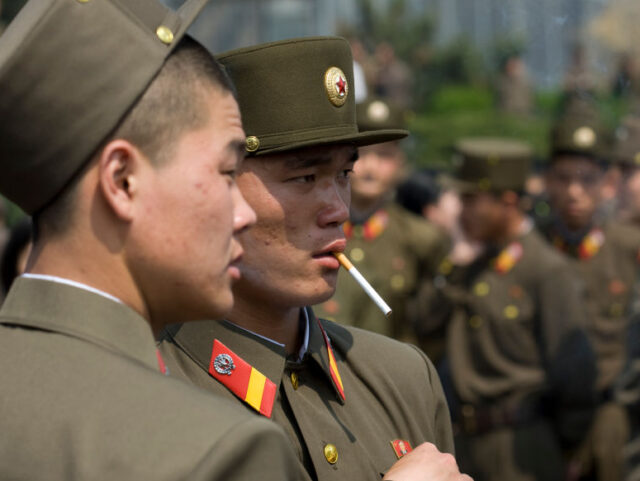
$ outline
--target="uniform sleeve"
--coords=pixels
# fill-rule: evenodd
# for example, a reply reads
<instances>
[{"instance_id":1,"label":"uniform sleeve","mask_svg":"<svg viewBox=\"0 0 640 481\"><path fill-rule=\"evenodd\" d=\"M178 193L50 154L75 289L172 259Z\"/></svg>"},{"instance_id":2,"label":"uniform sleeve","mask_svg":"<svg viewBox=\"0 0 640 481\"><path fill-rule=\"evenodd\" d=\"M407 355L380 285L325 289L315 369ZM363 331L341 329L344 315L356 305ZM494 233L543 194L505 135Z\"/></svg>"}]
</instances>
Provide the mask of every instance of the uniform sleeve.
<instances>
[{"instance_id":1,"label":"uniform sleeve","mask_svg":"<svg viewBox=\"0 0 640 481\"><path fill-rule=\"evenodd\" d=\"M551 399L558 432L565 443L573 444L581 438L589 427L596 401L595 381L597 373L595 355L585 329L587 321L584 297L580 290L580 281L568 266L560 265L550 271L541 284L539 295L541 309L539 333L543 350L543 357L551 390Z\"/></svg>"},{"instance_id":2,"label":"uniform sleeve","mask_svg":"<svg viewBox=\"0 0 640 481\"><path fill-rule=\"evenodd\" d=\"M434 399L435 408L433 411L433 423L436 442L434 443L440 451L454 454L455 450L454 446L451 421L449 409L439 377L435 368L432 363L420 349L414 346L411 346L420 356L424 360L429 387L430 395Z\"/></svg>"},{"instance_id":3,"label":"uniform sleeve","mask_svg":"<svg viewBox=\"0 0 640 481\"><path fill-rule=\"evenodd\" d=\"M306 479L294 453L281 429L274 423L259 418L255 418L243 422L227 432L209 451L190 475L186 478L190 481L247 481L251 480L270 481L294 481ZM212 431L217 428L212 426Z\"/></svg>"}]
</instances>

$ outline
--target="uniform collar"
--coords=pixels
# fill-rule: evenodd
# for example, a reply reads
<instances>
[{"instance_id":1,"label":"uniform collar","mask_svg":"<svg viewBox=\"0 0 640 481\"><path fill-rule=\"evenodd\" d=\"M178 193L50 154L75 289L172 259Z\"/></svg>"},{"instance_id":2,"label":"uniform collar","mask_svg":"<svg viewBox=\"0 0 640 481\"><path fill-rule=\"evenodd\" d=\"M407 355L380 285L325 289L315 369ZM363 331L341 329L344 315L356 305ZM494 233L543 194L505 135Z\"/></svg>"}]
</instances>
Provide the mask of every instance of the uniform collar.
<instances>
[{"instance_id":1,"label":"uniform collar","mask_svg":"<svg viewBox=\"0 0 640 481\"><path fill-rule=\"evenodd\" d=\"M300 315L308 321L305 335L308 339L308 345L303 357L298 360L288 359L284 346L269 339L224 320L220 321L201 321L171 326L165 331L167 338L178 346L204 370L208 373L211 365L214 341L217 340L232 352L232 356L237 356L261 373L277 386L281 383L286 366L298 364L302 366L307 362L316 362L320 367L328 382L333 386L340 401L344 401L334 379L330 359L323 331L311 308L304 308Z\"/></svg>"},{"instance_id":2,"label":"uniform collar","mask_svg":"<svg viewBox=\"0 0 640 481\"><path fill-rule=\"evenodd\" d=\"M125 305L86 289L59 282L44 279L23 276L16 279L0 311L0 322L4 324L22 326L59 333L95 344L118 354L135 360L153 369L158 371L158 356L154 337L149 323L137 313Z\"/></svg>"}]
</instances>

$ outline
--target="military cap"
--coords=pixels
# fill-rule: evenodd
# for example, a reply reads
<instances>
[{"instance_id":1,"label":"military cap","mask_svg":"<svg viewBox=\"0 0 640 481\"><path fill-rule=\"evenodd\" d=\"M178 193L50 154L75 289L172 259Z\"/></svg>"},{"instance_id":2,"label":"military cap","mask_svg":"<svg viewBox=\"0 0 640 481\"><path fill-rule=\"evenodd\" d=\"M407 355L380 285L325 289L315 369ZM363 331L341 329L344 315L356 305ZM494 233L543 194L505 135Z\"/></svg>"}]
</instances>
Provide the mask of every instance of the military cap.
<instances>
[{"instance_id":1,"label":"military cap","mask_svg":"<svg viewBox=\"0 0 640 481\"><path fill-rule=\"evenodd\" d=\"M397 105L381 98L371 97L356 105L357 123L360 131L371 131L385 129L407 129L407 113Z\"/></svg>"},{"instance_id":2,"label":"military cap","mask_svg":"<svg viewBox=\"0 0 640 481\"><path fill-rule=\"evenodd\" d=\"M3 120L0 130L0 192L29 213L37 212L53 200L81 168L144 92L207 0L187 0L178 11L172 11L155 0L29 0L0 38L0 116Z\"/></svg>"},{"instance_id":3,"label":"military cap","mask_svg":"<svg viewBox=\"0 0 640 481\"><path fill-rule=\"evenodd\" d=\"M561 155L581 155L599 161L605 160L608 155L610 147L610 135L599 114L595 105L583 99L577 98L570 102L565 110L556 121L551 132L551 160Z\"/></svg>"},{"instance_id":4,"label":"military cap","mask_svg":"<svg viewBox=\"0 0 640 481\"><path fill-rule=\"evenodd\" d=\"M456 143L454 157L455 177L451 183L454 187L463 192L475 192L482 191L499 192L509 190L522 191L531 166L532 150L528 144L517 140L502 138L483 138L479 137L462 139Z\"/></svg>"},{"instance_id":5,"label":"military cap","mask_svg":"<svg viewBox=\"0 0 640 481\"><path fill-rule=\"evenodd\" d=\"M612 160L617 163L627 166L633 166L640 167L640 117L634 116L628 116L623 119L620 126L616 129L614 145L612 153Z\"/></svg>"},{"instance_id":6,"label":"military cap","mask_svg":"<svg viewBox=\"0 0 640 481\"><path fill-rule=\"evenodd\" d=\"M308 37L269 43L236 50L218 55L217 60L224 65L236 87L246 136L246 149L251 156L292 150L304 147L329 144L348 143L359 146L394 140L407 136L408 132L397 129L388 129L362 133L357 128L355 100L353 93L353 60L349 44L345 39L336 37Z\"/></svg>"}]
</instances>

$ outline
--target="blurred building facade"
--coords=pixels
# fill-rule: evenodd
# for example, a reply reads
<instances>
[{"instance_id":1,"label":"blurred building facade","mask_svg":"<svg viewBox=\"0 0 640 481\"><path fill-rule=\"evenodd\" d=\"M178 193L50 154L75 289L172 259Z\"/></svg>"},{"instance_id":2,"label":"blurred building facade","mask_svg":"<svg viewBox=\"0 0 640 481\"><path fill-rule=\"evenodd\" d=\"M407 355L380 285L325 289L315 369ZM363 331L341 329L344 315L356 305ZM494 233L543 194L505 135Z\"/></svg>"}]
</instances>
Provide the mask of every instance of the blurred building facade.
<instances>
[{"instance_id":1,"label":"blurred building facade","mask_svg":"<svg viewBox=\"0 0 640 481\"><path fill-rule=\"evenodd\" d=\"M609 6L622 0L405 0L409 9L418 12L428 12L436 23L434 45L445 45L465 35L488 60L498 39L508 37L519 39L526 47L524 58L537 88L553 88L561 85L564 73L571 63L571 53L577 42L585 46L590 69L609 79L610 64L602 60L602 53L588 34L588 25ZM361 20L359 12L364 0L217 0L212 2L191 30L192 34L214 51L221 51L253 44L298 36L336 34L341 27L358 25ZM368 0L375 8L386 8L393 0ZM164 0L174 6L180 4L182 0Z\"/></svg>"}]
</instances>

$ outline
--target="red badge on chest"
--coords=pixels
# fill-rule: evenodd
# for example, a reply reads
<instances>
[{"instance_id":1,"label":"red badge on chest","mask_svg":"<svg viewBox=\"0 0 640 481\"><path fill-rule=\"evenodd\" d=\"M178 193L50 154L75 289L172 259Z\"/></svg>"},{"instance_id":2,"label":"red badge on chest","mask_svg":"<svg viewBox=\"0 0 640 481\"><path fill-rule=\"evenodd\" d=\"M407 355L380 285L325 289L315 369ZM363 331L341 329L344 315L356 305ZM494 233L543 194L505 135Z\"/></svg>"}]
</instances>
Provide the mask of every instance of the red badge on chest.
<instances>
[{"instance_id":1,"label":"red badge on chest","mask_svg":"<svg viewBox=\"0 0 640 481\"><path fill-rule=\"evenodd\" d=\"M412 448L409 442L410 441L397 439L390 442L395 453L398 459L402 457L412 451Z\"/></svg>"}]
</instances>

